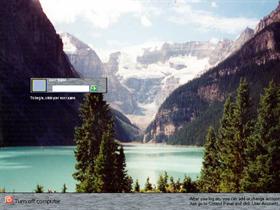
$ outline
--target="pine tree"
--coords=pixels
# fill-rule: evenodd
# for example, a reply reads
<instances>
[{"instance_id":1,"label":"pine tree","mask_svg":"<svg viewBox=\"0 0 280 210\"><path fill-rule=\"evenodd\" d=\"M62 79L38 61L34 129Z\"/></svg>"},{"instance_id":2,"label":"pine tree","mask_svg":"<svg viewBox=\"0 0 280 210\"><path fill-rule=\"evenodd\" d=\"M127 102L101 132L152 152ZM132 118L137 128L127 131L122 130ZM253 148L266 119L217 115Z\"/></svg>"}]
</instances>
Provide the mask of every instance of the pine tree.
<instances>
[{"instance_id":1,"label":"pine tree","mask_svg":"<svg viewBox=\"0 0 280 210\"><path fill-rule=\"evenodd\" d=\"M150 178L148 177L145 184L144 191L147 192L154 190L153 189L152 184L150 182Z\"/></svg>"},{"instance_id":2,"label":"pine tree","mask_svg":"<svg viewBox=\"0 0 280 210\"><path fill-rule=\"evenodd\" d=\"M166 189L168 186L168 179L169 177L166 171L164 171L163 178Z\"/></svg>"},{"instance_id":3,"label":"pine tree","mask_svg":"<svg viewBox=\"0 0 280 210\"><path fill-rule=\"evenodd\" d=\"M125 156L123 148L124 147L120 145L119 148L119 154L117 155L116 164L116 165L115 184L117 189L117 192L131 192L132 188L132 184L133 182L132 178L127 175L126 166Z\"/></svg>"},{"instance_id":4,"label":"pine tree","mask_svg":"<svg viewBox=\"0 0 280 210\"><path fill-rule=\"evenodd\" d=\"M198 192L197 185L195 182L193 182L189 176L185 176L182 184L181 191L179 192L186 193L194 193Z\"/></svg>"},{"instance_id":5,"label":"pine tree","mask_svg":"<svg viewBox=\"0 0 280 210\"><path fill-rule=\"evenodd\" d=\"M280 192L280 121L280 88L275 85L277 84L270 82L269 86L265 88L264 93L261 97L258 112L258 117L255 129L254 135L252 135L251 142L247 152L247 156L249 157L249 163L246 169L245 177L242 181L242 190L249 192Z\"/></svg>"},{"instance_id":6,"label":"pine tree","mask_svg":"<svg viewBox=\"0 0 280 210\"><path fill-rule=\"evenodd\" d=\"M62 193L66 193L67 192L67 188L66 184L63 184Z\"/></svg>"},{"instance_id":7,"label":"pine tree","mask_svg":"<svg viewBox=\"0 0 280 210\"><path fill-rule=\"evenodd\" d=\"M114 156L113 149L115 146L109 133L105 133L102 138L102 141L100 147L100 151L97 157L95 162L94 173L94 182L93 180L94 186L94 191L97 192L115 192L117 191L115 183L114 174L115 165L114 164Z\"/></svg>"},{"instance_id":8,"label":"pine tree","mask_svg":"<svg viewBox=\"0 0 280 210\"><path fill-rule=\"evenodd\" d=\"M175 183L175 186L176 192L180 192L181 190L181 184L180 179L179 177Z\"/></svg>"},{"instance_id":9,"label":"pine tree","mask_svg":"<svg viewBox=\"0 0 280 210\"><path fill-rule=\"evenodd\" d=\"M176 186L174 180L174 179L171 175L170 179L170 183L168 187L168 192L174 193L175 191L176 193Z\"/></svg>"},{"instance_id":10,"label":"pine tree","mask_svg":"<svg viewBox=\"0 0 280 210\"><path fill-rule=\"evenodd\" d=\"M227 157L231 155L229 145L233 138L232 124L233 116L233 109L234 107L231 95L225 101L223 114L217 136L214 131L213 127L209 128L206 138L205 145L204 144L205 149L203 165L200 178L198 182L198 187L201 192L219 192L220 188L220 183L221 173L225 170L224 163L227 162ZM187 190L185 185L191 181L186 176L185 178L183 187L183 191Z\"/></svg>"},{"instance_id":11,"label":"pine tree","mask_svg":"<svg viewBox=\"0 0 280 210\"><path fill-rule=\"evenodd\" d=\"M38 184L39 185L36 185L35 193L43 193L44 191L44 187Z\"/></svg>"},{"instance_id":12,"label":"pine tree","mask_svg":"<svg viewBox=\"0 0 280 210\"><path fill-rule=\"evenodd\" d=\"M138 179L137 179L135 183L134 190L134 192L140 192L140 187Z\"/></svg>"},{"instance_id":13,"label":"pine tree","mask_svg":"<svg viewBox=\"0 0 280 210\"><path fill-rule=\"evenodd\" d=\"M165 170L163 174L160 174L157 184L157 189L161 192L167 192L168 184L168 175L166 171Z\"/></svg>"},{"instance_id":14,"label":"pine tree","mask_svg":"<svg viewBox=\"0 0 280 210\"><path fill-rule=\"evenodd\" d=\"M164 178L164 175L160 175L159 178L159 179L157 183L157 188L160 192L164 192L165 193L166 192L166 188L167 184Z\"/></svg>"},{"instance_id":15,"label":"pine tree","mask_svg":"<svg viewBox=\"0 0 280 210\"><path fill-rule=\"evenodd\" d=\"M76 128L75 133L74 140L76 144L75 155L77 162L75 166L76 170L73 176L78 182L76 186L77 192L94 192L93 183L94 167L96 158L99 153L99 149L102 137L105 131L111 130L113 126L112 117L108 106L104 100L102 94L88 94L85 98L83 103L80 109L81 126Z\"/></svg>"},{"instance_id":16,"label":"pine tree","mask_svg":"<svg viewBox=\"0 0 280 210\"><path fill-rule=\"evenodd\" d=\"M222 139L221 142L222 146L220 146L221 150L221 154L220 158L222 163L222 169L220 174L221 178L220 187L220 191L225 192L240 192L241 188L241 179L244 175L244 169L247 164L246 152L247 144L252 133L252 111L251 102L249 94L249 87L247 83L244 79L241 79L239 87L237 91L237 97L236 102L230 110L230 112L232 108L232 113L226 113L226 115L230 116L229 119L230 123L225 127L223 132L220 132L220 134L230 138Z\"/></svg>"},{"instance_id":17,"label":"pine tree","mask_svg":"<svg viewBox=\"0 0 280 210\"><path fill-rule=\"evenodd\" d=\"M203 164L201 172L201 176L199 181L200 189L201 192L217 192L218 190L219 183L220 179L219 174L219 166L220 166L219 162L218 149L216 144L217 142L216 136L213 127L210 127L207 134L206 141L206 142L204 146L205 149L204 158Z\"/></svg>"},{"instance_id":18,"label":"pine tree","mask_svg":"<svg viewBox=\"0 0 280 210\"><path fill-rule=\"evenodd\" d=\"M127 176L126 180L125 178L125 183L124 187L122 191L123 192L127 193L132 192L133 180L131 176Z\"/></svg>"},{"instance_id":19,"label":"pine tree","mask_svg":"<svg viewBox=\"0 0 280 210\"><path fill-rule=\"evenodd\" d=\"M226 100L224 105L224 109L222 118L220 122L220 126L218 130L217 139L217 154L220 161L220 168L224 167L223 166L223 154L224 156L228 155L227 152L227 147L234 137L233 128L232 130L233 121L233 117L234 105L233 100L231 96L229 96Z\"/></svg>"}]
</instances>

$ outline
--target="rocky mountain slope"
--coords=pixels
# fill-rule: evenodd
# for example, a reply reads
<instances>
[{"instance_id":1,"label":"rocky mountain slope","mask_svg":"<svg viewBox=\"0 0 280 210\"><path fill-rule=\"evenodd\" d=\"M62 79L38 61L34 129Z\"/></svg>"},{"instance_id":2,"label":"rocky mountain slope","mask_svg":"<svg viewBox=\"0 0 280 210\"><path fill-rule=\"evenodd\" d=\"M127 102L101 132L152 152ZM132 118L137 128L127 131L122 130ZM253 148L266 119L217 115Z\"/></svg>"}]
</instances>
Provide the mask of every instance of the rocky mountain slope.
<instances>
[{"instance_id":1,"label":"rocky mountain slope","mask_svg":"<svg viewBox=\"0 0 280 210\"><path fill-rule=\"evenodd\" d=\"M11 0L7 1L0 1L0 98L0 146L57 145L73 145L73 134L74 128L78 123L78 110L82 95L74 95L78 99L75 101L35 101L30 100L30 90L29 85L31 77L53 78L60 77L79 77L79 75L74 69L63 50L63 43L53 26L44 13L41 7L39 0ZM115 119L116 132L118 140L124 140L128 141L138 135L138 129L133 125L120 113L118 113L113 110ZM86 52L85 46L80 46L85 54ZM34 97L38 94L32 94ZM57 94L60 96L64 94Z\"/></svg>"},{"instance_id":2,"label":"rocky mountain slope","mask_svg":"<svg viewBox=\"0 0 280 210\"><path fill-rule=\"evenodd\" d=\"M172 43L165 43L159 47L155 47L139 49L137 53L133 52L116 52L111 54L107 62L103 63L93 49L73 36L67 33L60 34L64 44L64 50L67 54L72 64L79 73L84 77L93 77L106 76L109 82L108 86L109 90L105 97L111 106L127 115L130 119L140 127L145 128L151 121L160 105L173 90L192 79L211 67L216 65L232 53L239 49L244 43L252 37L254 33L252 29L247 28L240 36L239 38L233 41L227 40L200 42Z\"/></svg>"},{"instance_id":3,"label":"rocky mountain slope","mask_svg":"<svg viewBox=\"0 0 280 210\"><path fill-rule=\"evenodd\" d=\"M31 1L19 0L11 0L9 1L1 1L0 8L0 40L1 44L0 53L0 78L1 110L3 140L2 145L8 146L29 145L66 145L73 142L73 129L77 122L77 117L78 103L68 102L40 102L30 100L30 90L29 85L31 77L79 77L68 60L67 56L64 54L62 41L56 33L54 28L44 13L38 0Z\"/></svg>"},{"instance_id":4,"label":"rocky mountain slope","mask_svg":"<svg viewBox=\"0 0 280 210\"><path fill-rule=\"evenodd\" d=\"M259 94L272 78L275 82L280 82L280 23L278 17L280 12L278 7L272 14L260 22L253 37L248 41L238 50L222 62L199 77L176 89L164 102L161 106L154 120L146 130L144 141L147 142L151 141L156 142L167 142L171 144L181 144L202 145L207 128L211 125L217 125L222 112L222 108L225 98L230 94L234 92L238 85L240 78L243 77L247 79L251 85L253 101L256 105L259 97Z\"/></svg>"},{"instance_id":5,"label":"rocky mountain slope","mask_svg":"<svg viewBox=\"0 0 280 210\"><path fill-rule=\"evenodd\" d=\"M116 54L112 54L110 58L108 63L103 64L98 56L95 51L86 44L72 35L68 33L62 33L60 35L63 41L64 51L67 55L71 63L83 78L106 77L108 78L108 92L105 96L105 98L110 105L114 108L117 109L126 114L136 114L141 112L134 97L131 93L126 87L122 85L116 77L114 70L114 66L117 61L116 58Z\"/></svg>"},{"instance_id":6,"label":"rocky mountain slope","mask_svg":"<svg viewBox=\"0 0 280 210\"><path fill-rule=\"evenodd\" d=\"M116 139L122 142L141 141L143 137L143 133L142 132L136 125L132 124L130 120L122 113L114 109L112 109L112 112L114 121L115 133Z\"/></svg>"},{"instance_id":7,"label":"rocky mountain slope","mask_svg":"<svg viewBox=\"0 0 280 210\"><path fill-rule=\"evenodd\" d=\"M273 11L267 16L262 19L257 26L255 30L257 32L259 32L272 23L276 22L280 22L280 1L276 9Z\"/></svg>"},{"instance_id":8,"label":"rocky mountain slope","mask_svg":"<svg viewBox=\"0 0 280 210\"><path fill-rule=\"evenodd\" d=\"M216 65L238 49L248 40L253 36L253 30L248 28L240 35L240 37L234 41L226 40L200 42L172 43L164 43L161 47L145 48L137 55L126 52L119 52L114 67L117 77L123 86L127 87L132 94L143 111L143 116L128 116L136 121L145 122L147 126L154 116L157 110L162 103L171 92L181 85L182 85L201 74L211 67Z\"/></svg>"},{"instance_id":9,"label":"rocky mountain slope","mask_svg":"<svg viewBox=\"0 0 280 210\"><path fill-rule=\"evenodd\" d=\"M80 76L85 78L90 77L100 77L103 75L104 71L101 60L99 58L95 51L93 50L87 45L79 40L75 37L67 33L61 33L60 36L63 42L63 49L64 51L67 55L71 63L75 68L77 72L79 72Z\"/></svg>"}]
</instances>

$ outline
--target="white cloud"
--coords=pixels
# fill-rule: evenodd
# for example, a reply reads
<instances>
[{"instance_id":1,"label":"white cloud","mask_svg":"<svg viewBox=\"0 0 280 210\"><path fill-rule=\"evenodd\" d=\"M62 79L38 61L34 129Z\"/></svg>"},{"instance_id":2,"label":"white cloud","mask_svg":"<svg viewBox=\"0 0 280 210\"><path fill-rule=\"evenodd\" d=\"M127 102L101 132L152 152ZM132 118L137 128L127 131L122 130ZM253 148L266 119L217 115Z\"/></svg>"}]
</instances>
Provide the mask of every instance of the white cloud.
<instances>
[{"instance_id":1,"label":"white cloud","mask_svg":"<svg viewBox=\"0 0 280 210\"><path fill-rule=\"evenodd\" d=\"M215 37L211 38L209 41L211 42L209 43L216 44L219 42L219 39Z\"/></svg>"},{"instance_id":2,"label":"white cloud","mask_svg":"<svg viewBox=\"0 0 280 210\"><path fill-rule=\"evenodd\" d=\"M144 10L142 5L140 1L132 0L120 0L116 1L108 0L41 0L42 7L47 15L53 23L70 23L74 22L79 18L83 18L88 21L89 21L95 26L103 29L107 28L112 24L117 22L119 18L123 15L130 14L139 14L138 16L140 17Z\"/></svg>"},{"instance_id":3,"label":"white cloud","mask_svg":"<svg viewBox=\"0 0 280 210\"><path fill-rule=\"evenodd\" d=\"M143 15L141 18L141 24L146 27L148 27L152 26L152 24L150 20L149 20L147 16Z\"/></svg>"},{"instance_id":4,"label":"white cloud","mask_svg":"<svg viewBox=\"0 0 280 210\"><path fill-rule=\"evenodd\" d=\"M129 45L129 43L127 42L125 42L117 40L106 40L106 45L111 49L116 49L116 51L120 51L119 50L121 47Z\"/></svg>"},{"instance_id":5,"label":"white cloud","mask_svg":"<svg viewBox=\"0 0 280 210\"><path fill-rule=\"evenodd\" d=\"M125 54L129 55L129 56L135 63L137 56L142 56L145 49L154 50L159 50L166 41L161 40L157 38L152 38L149 40L145 41L142 43L132 45L131 43L118 41L119 40L106 40L106 48L98 48L91 46L97 53L100 57L103 62L107 62L111 53L117 52L119 51ZM172 42L167 42L170 43Z\"/></svg>"},{"instance_id":6,"label":"white cloud","mask_svg":"<svg viewBox=\"0 0 280 210\"><path fill-rule=\"evenodd\" d=\"M216 8L218 7L217 3L213 1L212 3L211 1L211 7Z\"/></svg>"},{"instance_id":7,"label":"white cloud","mask_svg":"<svg viewBox=\"0 0 280 210\"><path fill-rule=\"evenodd\" d=\"M206 11L200 10L194 10L190 5L186 4L185 4L178 7L174 7L173 10L176 13L168 18L169 21L177 24L186 25L193 24L199 27L199 29L206 30L217 30L226 33L234 34L239 33L247 27L249 27L254 28L258 21L257 19L248 18L244 17L228 17L218 16Z\"/></svg>"},{"instance_id":8,"label":"white cloud","mask_svg":"<svg viewBox=\"0 0 280 210\"><path fill-rule=\"evenodd\" d=\"M91 37L95 38L99 38L103 36L103 34L99 32L93 31L94 32L90 32L91 36Z\"/></svg>"},{"instance_id":9,"label":"white cloud","mask_svg":"<svg viewBox=\"0 0 280 210\"><path fill-rule=\"evenodd\" d=\"M184 3L199 3L202 1L200 0L175 0L175 2Z\"/></svg>"}]
</instances>

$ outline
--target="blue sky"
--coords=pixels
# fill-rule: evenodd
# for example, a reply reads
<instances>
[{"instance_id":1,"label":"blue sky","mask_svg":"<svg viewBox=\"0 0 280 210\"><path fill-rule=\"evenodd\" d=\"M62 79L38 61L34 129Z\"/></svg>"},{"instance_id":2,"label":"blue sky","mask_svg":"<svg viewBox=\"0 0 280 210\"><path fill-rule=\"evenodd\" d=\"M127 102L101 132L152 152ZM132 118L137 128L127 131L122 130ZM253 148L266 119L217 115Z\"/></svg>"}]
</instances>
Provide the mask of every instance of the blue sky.
<instances>
[{"instance_id":1,"label":"blue sky","mask_svg":"<svg viewBox=\"0 0 280 210\"><path fill-rule=\"evenodd\" d=\"M114 51L133 46L157 43L167 42L179 42L222 39L224 38L235 39L246 26L255 27L256 23L263 17L269 14L278 5L278 0L41 0L42 5L45 12L52 22L58 32L69 32L88 44L98 51Z\"/></svg>"}]
</instances>

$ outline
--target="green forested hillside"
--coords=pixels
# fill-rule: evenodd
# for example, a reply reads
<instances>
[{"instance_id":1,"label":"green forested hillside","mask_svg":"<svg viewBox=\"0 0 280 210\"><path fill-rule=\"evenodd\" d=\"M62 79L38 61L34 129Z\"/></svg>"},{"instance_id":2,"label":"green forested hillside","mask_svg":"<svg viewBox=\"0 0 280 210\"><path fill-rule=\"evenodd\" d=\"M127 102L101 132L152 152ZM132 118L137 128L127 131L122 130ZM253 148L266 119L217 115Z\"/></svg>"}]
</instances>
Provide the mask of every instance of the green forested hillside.
<instances>
[{"instance_id":1,"label":"green forested hillside","mask_svg":"<svg viewBox=\"0 0 280 210\"><path fill-rule=\"evenodd\" d=\"M111 109L112 115L113 113L114 125L115 135L117 139L118 140L124 142L138 141L143 137L139 128L133 124L131 122L125 115L118 111L114 109Z\"/></svg>"},{"instance_id":2,"label":"green forested hillside","mask_svg":"<svg viewBox=\"0 0 280 210\"><path fill-rule=\"evenodd\" d=\"M258 193L279 192L280 188L280 183L279 179L280 175L279 153L280 121L280 86L271 81L264 90L257 108L257 115L253 116L252 101L250 96L252 91L250 91L248 83L243 78L237 91L237 95L235 101L232 97L228 97L225 103L220 125L217 129L209 128L206 138L203 166L200 177L198 181L198 185L201 192L233 192L231 193L243 192Z\"/></svg>"},{"instance_id":3,"label":"green forested hillside","mask_svg":"<svg viewBox=\"0 0 280 210\"><path fill-rule=\"evenodd\" d=\"M280 83L280 23L273 23L258 33L239 50L217 66L205 73L200 77L193 80L175 90L166 100L161 106L155 119L149 126L146 131L146 138L158 142L166 142L170 144L203 145L207 129L211 125L217 126L222 113L222 106L227 96L231 94L234 96L234 92L237 88L239 84L240 78L245 78L248 82L251 88L253 105L255 107L259 100L259 97L264 87L267 86L270 80L274 80L276 83ZM173 135L165 135L165 127L170 124L174 125L176 129Z\"/></svg>"},{"instance_id":4,"label":"green forested hillside","mask_svg":"<svg viewBox=\"0 0 280 210\"><path fill-rule=\"evenodd\" d=\"M267 86L270 80L274 80L275 82L280 83L280 62L272 62L266 65L258 66L255 65L243 67L241 72L232 77L221 78L219 82L219 86L224 95L234 94L233 92L238 86L240 78L246 78L249 82L252 95L253 106L256 108L256 104L258 104L260 94L262 93L263 88ZM207 129L211 124L216 128L219 124L219 120L222 114L223 106L224 101L222 102L217 102L209 103L206 109L200 113L196 119L191 122L184 124L183 128L178 131L175 135L168 139L167 143L174 144L202 145L204 142L204 138L206 135ZM204 108L198 106L197 109ZM197 101L201 100L198 96Z\"/></svg>"}]
</instances>

